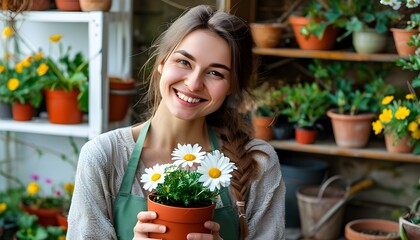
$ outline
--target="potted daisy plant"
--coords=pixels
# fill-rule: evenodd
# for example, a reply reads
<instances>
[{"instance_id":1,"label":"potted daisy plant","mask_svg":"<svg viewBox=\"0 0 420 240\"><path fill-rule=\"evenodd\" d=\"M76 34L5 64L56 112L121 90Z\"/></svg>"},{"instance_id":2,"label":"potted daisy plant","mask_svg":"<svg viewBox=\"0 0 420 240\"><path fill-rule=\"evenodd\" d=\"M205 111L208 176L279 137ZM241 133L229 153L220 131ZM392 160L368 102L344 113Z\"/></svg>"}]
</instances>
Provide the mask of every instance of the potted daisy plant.
<instances>
[{"instance_id":1,"label":"potted daisy plant","mask_svg":"<svg viewBox=\"0 0 420 240\"><path fill-rule=\"evenodd\" d=\"M145 173L141 177L141 182L144 183L143 188L151 193L147 199L148 210L156 212L158 217L153 223L166 225L167 229L166 233L149 233L149 237L153 238L174 239L186 239L187 234L191 232L209 232L209 230L204 228L204 222L212 219L216 201L222 187L226 187L230 185L231 174L236 168L235 164L229 161L231 160L218 150L209 153L202 151L202 147L197 144L179 144L172 153L173 164L156 165L150 168L145 169Z\"/></svg>"}]
</instances>

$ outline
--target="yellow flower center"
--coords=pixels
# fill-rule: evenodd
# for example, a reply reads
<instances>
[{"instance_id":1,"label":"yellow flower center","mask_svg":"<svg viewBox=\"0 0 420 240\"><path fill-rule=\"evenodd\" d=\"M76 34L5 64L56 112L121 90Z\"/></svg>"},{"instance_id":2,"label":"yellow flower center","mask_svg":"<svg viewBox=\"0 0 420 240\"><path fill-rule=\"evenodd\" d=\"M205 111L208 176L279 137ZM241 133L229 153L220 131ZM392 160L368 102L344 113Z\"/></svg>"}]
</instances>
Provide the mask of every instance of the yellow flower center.
<instances>
[{"instance_id":1,"label":"yellow flower center","mask_svg":"<svg viewBox=\"0 0 420 240\"><path fill-rule=\"evenodd\" d=\"M151 178L152 181L154 182L160 179L161 178L161 174L157 173L154 173Z\"/></svg>"},{"instance_id":2,"label":"yellow flower center","mask_svg":"<svg viewBox=\"0 0 420 240\"><path fill-rule=\"evenodd\" d=\"M50 41L53 41L51 42L55 43L59 42L62 37L62 35L60 34L56 34L54 35L53 35L49 37Z\"/></svg>"},{"instance_id":3,"label":"yellow flower center","mask_svg":"<svg viewBox=\"0 0 420 240\"><path fill-rule=\"evenodd\" d=\"M11 34L12 36L14 32L12 28L10 27L5 27L3 30L2 34L3 38L7 38L11 36Z\"/></svg>"},{"instance_id":4,"label":"yellow flower center","mask_svg":"<svg viewBox=\"0 0 420 240\"><path fill-rule=\"evenodd\" d=\"M4 203L0 203L0 214L6 211L7 207L7 204L3 202Z\"/></svg>"},{"instance_id":5,"label":"yellow flower center","mask_svg":"<svg viewBox=\"0 0 420 240\"><path fill-rule=\"evenodd\" d=\"M43 63L37 68L37 72L38 76L42 76L46 74L49 69L48 65L44 63Z\"/></svg>"},{"instance_id":6,"label":"yellow flower center","mask_svg":"<svg viewBox=\"0 0 420 240\"><path fill-rule=\"evenodd\" d=\"M7 83L7 87L10 91L14 91L19 87L20 83L18 79L16 78L11 78Z\"/></svg>"},{"instance_id":7,"label":"yellow flower center","mask_svg":"<svg viewBox=\"0 0 420 240\"><path fill-rule=\"evenodd\" d=\"M193 154L188 154L190 153L184 155L184 160L188 161L192 161L196 159L196 156Z\"/></svg>"},{"instance_id":8,"label":"yellow flower center","mask_svg":"<svg viewBox=\"0 0 420 240\"><path fill-rule=\"evenodd\" d=\"M221 171L217 168L210 168L208 172L209 176L214 179L219 178L221 174Z\"/></svg>"},{"instance_id":9,"label":"yellow flower center","mask_svg":"<svg viewBox=\"0 0 420 240\"><path fill-rule=\"evenodd\" d=\"M31 195L34 195L38 193L40 189L40 188L39 184L35 182L32 182L28 184L27 189L27 193Z\"/></svg>"}]
</instances>

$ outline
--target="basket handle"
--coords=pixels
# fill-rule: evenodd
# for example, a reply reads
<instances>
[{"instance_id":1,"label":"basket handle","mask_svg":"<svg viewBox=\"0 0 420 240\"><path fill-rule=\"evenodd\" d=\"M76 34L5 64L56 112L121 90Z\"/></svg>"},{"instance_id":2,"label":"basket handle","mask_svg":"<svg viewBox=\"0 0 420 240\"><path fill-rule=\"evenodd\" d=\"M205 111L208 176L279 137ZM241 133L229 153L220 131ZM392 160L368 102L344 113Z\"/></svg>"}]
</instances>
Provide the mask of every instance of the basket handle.
<instances>
[{"instance_id":1,"label":"basket handle","mask_svg":"<svg viewBox=\"0 0 420 240\"><path fill-rule=\"evenodd\" d=\"M335 175L329 178L324 182L320 188L319 192L317 197L319 202L321 200L326 189L330 184L338 180L342 180L344 178L340 175ZM348 189L349 186L347 185L346 189Z\"/></svg>"}]
</instances>

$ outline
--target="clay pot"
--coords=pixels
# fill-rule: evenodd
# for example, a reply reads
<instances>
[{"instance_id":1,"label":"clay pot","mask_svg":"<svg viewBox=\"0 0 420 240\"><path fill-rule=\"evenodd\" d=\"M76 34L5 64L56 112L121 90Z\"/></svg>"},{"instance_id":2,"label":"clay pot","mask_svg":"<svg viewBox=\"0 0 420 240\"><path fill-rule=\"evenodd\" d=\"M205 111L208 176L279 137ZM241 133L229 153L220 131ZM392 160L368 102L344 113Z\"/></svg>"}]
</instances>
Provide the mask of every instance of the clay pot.
<instances>
[{"instance_id":1,"label":"clay pot","mask_svg":"<svg viewBox=\"0 0 420 240\"><path fill-rule=\"evenodd\" d=\"M304 144L311 144L315 143L317 135L317 131L314 127L313 129L307 128L303 128L299 127L295 129L295 139L297 143Z\"/></svg>"},{"instance_id":2,"label":"clay pot","mask_svg":"<svg viewBox=\"0 0 420 240\"><path fill-rule=\"evenodd\" d=\"M386 47L387 41L387 34L385 33L379 33L373 29L364 29L366 30L357 31L353 32L352 37L352 42L355 49L357 53L367 54L376 53L380 53L384 51Z\"/></svg>"},{"instance_id":3,"label":"clay pot","mask_svg":"<svg viewBox=\"0 0 420 240\"><path fill-rule=\"evenodd\" d=\"M21 204L20 207L23 211L37 216L39 220L36 222L42 226L55 226L57 225L57 221L56 217L62 210L58 208L34 208Z\"/></svg>"},{"instance_id":4,"label":"clay pot","mask_svg":"<svg viewBox=\"0 0 420 240\"><path fill-rule=\"evenodd\" d=\"M134 93L136 93L135 84L135 80L131 79L124 80L124 79L114 77L110 77L110 82L109 105L109 122L122 121L125 117L131 105L131 100Z\"/></svg>"},{"instance_id":5,"label":"clay pot","mask_svg":"<svg viewBox=\"0 0 420 240\"><path fill-rule=\"evenodd\" d=\"M412 55L414 54L416 50L416 46L408 46L407 44L410 40L411 36L418 34L419 34L419 30L414 29L410 30L394 28L391 28L391 32L393 33L394 40L397 51L399 55L404 56Z\"/></svg>"},{"instance_id":6,"label":"clay pot","mask_svg":"<svg viewBox=\"0 0 420 240\"><path fill-rule=\"evenodd\" d=\"M82 111L78 108L78 100L77 98L79 94L79 90L74 90L69 92L61 90L55 89L57 90L48 90L48 88L45 92L46 102L46 106L48 114L48 118L49 122L59 124L77 124L82 123L83 119L83 115Z\"/></svg>"},{"instance_id":7,"label":"clay pot","mask_svg":"<svg viewBox=\"0 0 420 240\"><path fill-rule=\"evenodd\" d=\"M271 117L261 117L253 116L252 118L252 122L254 129L254 136L263 140L268 141L272 140L273 136L273 127L275 120L275 118Z\"/></svg>"},{"instance_id":8,"label":"clay pot","mask_svg":"<svg viewBox=\"0 0 420 240\"><path fill-rule=\"evenodd\" d=\"M12 104L12 115L14 120L17 121L28 121L32 120L34 112L34 107L29 103L27 103L23 104L19 102L16 102Z\"/></svg>"},{"instance_id":9,"label":"clay pot","mask_svg":"<svg viewBox=\"0 0 420 240\"><path fill-rule=\"evenodd\" d=\"M322 38L320 39L316 36L312 34L308 37L301 34L300 29L308 24L312 21L317 21L316 19L312 19L304 17L294 16L289 16L289 22L292 26L295 37L298 44L301 49L310 50L330 50L334 47L339 30L330 26L326 28Z\"/></svg>"},{"instance_id":10,"label":"clay pot","mask_svg":"<svg viewBox=\"0 0 420 240\"><path fill-rule=\"evenodd\" d=\"M68 228L68 224L67 217L62 214L64 213L60 213L56 215L57 224L63 228L63 229L67 230Z\"/></svg>"},{"instance_id":11,"label":"clay pot","mask_svg":"<svg viewBox=\"0 0 420 240\"><path fill-rule=\"evenodd\" d=\"M149 238L155 238L160 239L173 240L186 239L187 235L192 232L199 233L209 233L210 231L204 227L204 222L212 219L215 205L214 203L210 206L207 207L191 208L174 207L161 204L155 202L151 200L151 195L149 195L147 201L149 211L153 211L157 213L157 219L151 221L156 224L161 224L166 226L166 233L149 233Z\"/></svg>"},{"instance_id":12,"label":"clay pot","mask_svg":"<svg viewBox=\"0 0 420 240\"><path fill-rule=\"evenodd\" d=\"M82 11L105 11L105 12L109 11L112 5L112 0L80 0L80 6Z\"/></svg>"},{"instance_id":13,"label":"clay pot","mask_svg":"<svg viewBox=\"0 0 420 240\"><path fill-rule=\"evenodd\" d=\"M58 10L65 11L81 11L81 7L80 6L79 0L55 0L56 5Z\"/></svg>"},{"instance_id":14,"label":"clay pot","mask_svg":"<svg viewBox=\"0 0 420 240\"><path fill-rule=\"evenodd\" d=\"M380 219L361 219L355 220L350 222L346 224L345 229L345 235L346 239L351 240L400 240L399 233L399 224L396 222Z\"/></svg>"},{"instance_id":15,"label":"clay pot","mask_svg":"<svg viewBox=\"0 0 420 240\"><path fill-rule=\"evenodd\" d=\"M409 136L405 136L405 137L399 140L394 144L395 136L396 135L389 134L385 134L385 140L386 148L388 152L397 153L410 153L413 151L414 147L414 145L410 145L409 142L410 138Z\"/></svg>"},{"instance_id":16,"label":"clay pot","mask_svg":"<svg viewBox=\"0 0 420 240\"><path fill-rule=\"evenodd\" d=\"M251 23L250 26L252 36L257 47L266 48L272 48L277 46L280 40L282 31L283 31L284 27L285 26L279 23Z\"/></svg>"},{"instance_id":17,"label":"clay pot","mask_svg":"<svg viewBox=\"0 0 420 240\"><path fill-rule=\"evenodd\" d=\"M50 0L33 0L29 8L30 11L39 11L46 10L50 9Z\"/></svg>"},{"instance_id":18,"label":"clay pot","mask_svg":"<svg viewBox=\"0 0 420 240\"><path fill-rule=\"evenodd\" d=\"M338 146L346 148L361 148L366 146L369 140L370 134L372 129L371 124L372 120L375 115L372 113L367 113L354 115L342 114L338 114L336 109L332 109L327 112L327 116L331 119L335 141Z\"/></svg>"}]
</instances>

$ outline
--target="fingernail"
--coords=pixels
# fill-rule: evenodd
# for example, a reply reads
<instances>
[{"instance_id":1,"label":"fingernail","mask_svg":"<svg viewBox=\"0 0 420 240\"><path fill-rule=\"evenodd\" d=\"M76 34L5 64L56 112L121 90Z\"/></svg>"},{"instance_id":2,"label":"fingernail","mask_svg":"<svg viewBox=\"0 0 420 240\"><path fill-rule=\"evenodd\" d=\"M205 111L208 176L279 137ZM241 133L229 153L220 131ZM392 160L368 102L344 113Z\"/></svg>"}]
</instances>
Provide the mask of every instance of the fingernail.
<instances>
[{"instance_id":1,"label":"fingernail","mask_svg":"<svg viewBox=\"0 0 420 240\"><path fill-rule=\"evenodd\" d=\"M156 218L157 216L155 212L151 212L150 215L151 218Z\"/></svg>"},{"instance_id":2,"label":"fingernail","mask_svg":"<svg viewBox=\"0 0 420 240\"><path fill-rule=\"evenodd\" d=\"M164 226L160 226L159 229L160 232L162 233L166 232L166 227Z\"/></svg>"}]
</instances>

